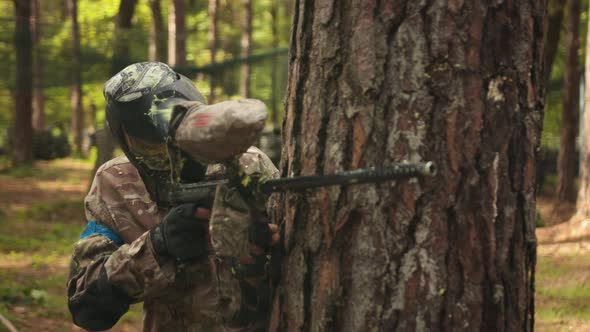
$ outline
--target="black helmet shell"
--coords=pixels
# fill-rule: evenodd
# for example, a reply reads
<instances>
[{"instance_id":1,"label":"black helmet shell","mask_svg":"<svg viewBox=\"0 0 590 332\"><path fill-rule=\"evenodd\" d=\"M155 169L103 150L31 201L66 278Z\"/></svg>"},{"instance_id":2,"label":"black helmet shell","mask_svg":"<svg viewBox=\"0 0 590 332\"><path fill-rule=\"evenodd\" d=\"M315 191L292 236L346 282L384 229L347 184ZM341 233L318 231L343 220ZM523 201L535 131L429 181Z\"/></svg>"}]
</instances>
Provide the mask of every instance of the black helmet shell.
<instances>
[{"instance_id":1,"label":"black helmet shell","mask_svg":"<svg viewBox=\"0 0 590 332\"><path fill-rule=\"evenodd\" d=\"M124 144L125 140L122 134L126 134L135 138L144 140L151 143L164 143L167 133L169 118L174 104L183 101L198 101L206 103L205 99L188 78L173 71L168 65L158 62L143 62L128 66L105 83L103 92L107 102L106 109L107 122L113 134L120 143Z\"/></svg>"},{"instance_id":2,"label":"black helmet shell","mask_svg":"<svg viewBox=\"0 0 590 332\"><path fill-rule=\"evenodd\" d=\"M104 84L103 92L106 102L106 115L107 123L113 135L130 161L135 165L143 179L149 192L157 201L160 196L158 193L170 177L166 146L166 139L168 135L168 125L174 105L180 102L189 101L198 101L206 104L205 99L190 80L186 77L175 72L166 64L158 62L142 62L130 65L115 75Z\"/></svg>"}]
</instances>

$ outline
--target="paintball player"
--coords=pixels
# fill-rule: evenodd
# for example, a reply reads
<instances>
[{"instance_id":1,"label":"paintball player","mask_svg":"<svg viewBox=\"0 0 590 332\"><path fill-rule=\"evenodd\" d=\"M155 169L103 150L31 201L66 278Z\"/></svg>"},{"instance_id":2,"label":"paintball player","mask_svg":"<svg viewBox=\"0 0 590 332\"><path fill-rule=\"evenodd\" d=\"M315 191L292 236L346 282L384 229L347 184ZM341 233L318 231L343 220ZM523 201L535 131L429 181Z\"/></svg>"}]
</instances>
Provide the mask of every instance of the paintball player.
<instances>
[{"instance_id":1,"label":"paintball player","mask_svg":"<svg viewBox=\"0 0 590 332\"><path fill-rule=\"evenodd\" d=\"M89 192L85 199L85 211L88 223L74 249L67 286L68 306L75 324L90 331L109 330L128 310L131 303L143 302L144 318L143 331L256 331L264 328L266 316L265 296L269 293L264 261L269 248L280 240L276 226L262 223L265 229L252 226L248 206L237 192L225 185L217 188L214 204L183 204L170 207L164 202L165 184L170 181L171 165L166 141L169 136L170 114L174 106L183 103L189 107L211 107L188 78L178 74L164 63L144 62L130 65L106 82L104 89L107 123L125 155L109 161L98 169ZM191 183L201 181L205 177L223 176L224 166L204 163L183 153L179 166L180 182ZM278 171L267 156L252 146L238 158L241 169L255 170L268 178L278 177ZM241 257L222 259L215 248L215 241L232 244L235 234L247 234Z\"/></svg>"}]
</instances>

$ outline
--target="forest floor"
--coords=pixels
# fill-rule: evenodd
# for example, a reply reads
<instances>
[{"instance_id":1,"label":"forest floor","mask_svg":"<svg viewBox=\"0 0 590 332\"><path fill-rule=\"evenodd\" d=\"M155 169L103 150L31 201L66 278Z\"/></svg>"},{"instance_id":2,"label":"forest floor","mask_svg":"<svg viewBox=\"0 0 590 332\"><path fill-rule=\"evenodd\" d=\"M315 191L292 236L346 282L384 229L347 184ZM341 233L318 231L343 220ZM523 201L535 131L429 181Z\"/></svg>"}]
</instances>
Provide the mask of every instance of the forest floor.
<instances>
[{"instance_id":1,"label":"forest floor","mask_svg":"<svg viewBox=\"0 0 590 332\"><path fill-rule=\"evenodd\" d=\"M83 331L73 326L67 309L65 283L67 276L67 267L72 247L85 225L83 209L83 199L88 189L92 164L87 161L71 159L47 162L38 162L34 168L22 168L10 171L0 171L0 313L14 324L19 331ZM584 221L577 220L564 224L572 216L575 206L555 206L546 192L539 197L538 207L539 217L546 227L538 229L539 241L536 275L536 331L590 331L590 237L572 237L567 234L580 234L585 232ZM141 307L135 304L132 309L112 331L140 331L141 319ZM9 331L1 323L0 332Z\"/></svg>"}]
</instances>

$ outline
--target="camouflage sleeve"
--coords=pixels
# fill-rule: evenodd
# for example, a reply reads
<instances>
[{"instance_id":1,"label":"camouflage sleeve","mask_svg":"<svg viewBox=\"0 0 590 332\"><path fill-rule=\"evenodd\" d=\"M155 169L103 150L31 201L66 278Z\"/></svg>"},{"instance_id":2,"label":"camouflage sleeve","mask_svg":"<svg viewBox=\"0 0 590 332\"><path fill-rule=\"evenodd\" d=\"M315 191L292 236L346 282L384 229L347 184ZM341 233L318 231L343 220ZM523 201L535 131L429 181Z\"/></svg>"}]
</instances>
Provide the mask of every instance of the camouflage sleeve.
<instances>
[{"instance_id":1,"label":"camouflage sleeve","mask_svg":"<svg viewBox=\"0 0 590 332\"><path fill-rule=\"evenodd\" d=\"M158 264L151 249L149 237L147 233L130 244L125 244L119 247L109 238L100 234L91 235L78 241L75 245L70 265L70 272L68 280L68 305L74 321L79 326L92 330L102 330L112 327L127 310L131 303L141 301L150 296L156 296L172 283L173 278L165 274Z\"/></svg>"},{"instance_id":2,"label":"camouflage sleeve","mask_svg":"<svg viewBox=\"0 0 590 332\"><path fill-rule=\"evenodd\" d=\"M124 157L121 161L103 165L98 171L90 191L85 201L87 219L92 220L113 230L122 240L122 244L105 262L104 266L110 282L122 289L134 299L141 300L161 294L174 281L175 267L174 262L170 259L157 259L149 235L149 230L156 224L160 222L161 216L149 195L135 168Z\"/></svg>"},{"instance_id":3,"label":"camouflage sleeve","mask_svg":"<svg viewBox=\"0 0 590 332\"><path fill-rule=\"evenodd\" d=\"M248 239L248 228L252 221L248 206L236 189L225 186L220 186L217 191L210 224L211 242L217 259L216 270L220 300L220 311L226 323L226 330L231 331L259 331L265 326L268 307L264 305L269 296L268 287L254 287L243 279L236 276L236 263L243 254L249 252ZM246 175L261 175L268 178L278 178L279 172L268 157L257 148L252 147L240 157L240 166ZM259 285L267 285L263 280Z\"/></svg>"},{"instance_id":4,"label":"camouflage sleeve","mask_svg":"<svg viewBox=\"0 0 590 332\"><path fill-rule=\"evenodd\" d=\"M131 224L132 217L120 211L113 211L110 201L122 202L117 191L101 168L95 178L89 194L86 199L87 216L90 221L80 240L75 244L68 281L68 305L74 321L77 325L92 330L103 330L114 325L127 310L130 303L137 302L162 293L174 280L173 262L157 261L153 250L148 231ZM119 230L123 226L128 232ZM134 233L129 232L134 229Z\"/></svg>"},{"instance_id":5,"label":"camouflage sleeve","mask_svg":"<svg viewBox=\"0 0 590 332\"><path fill-rule=\"evenodd\" d=\"M68 306L75 324L89 330L104 330L113 326L128 309L132 299L123 291L108 282L108 277L103 265L118 247L106 236L97 234L82 239L75 244L70 266L70 271L67 288Z\"/></svg>"}]
</instances>

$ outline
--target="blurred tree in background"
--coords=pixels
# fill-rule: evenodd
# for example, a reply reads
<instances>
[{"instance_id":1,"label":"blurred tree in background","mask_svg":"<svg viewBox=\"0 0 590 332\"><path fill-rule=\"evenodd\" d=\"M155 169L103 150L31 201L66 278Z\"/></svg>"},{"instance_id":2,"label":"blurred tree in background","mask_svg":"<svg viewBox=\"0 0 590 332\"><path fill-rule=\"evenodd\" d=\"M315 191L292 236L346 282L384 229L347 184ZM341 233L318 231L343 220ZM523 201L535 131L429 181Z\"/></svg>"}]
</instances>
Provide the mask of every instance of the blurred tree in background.
<instances>
[{"instance_id":1,"label":"blurred tree in background","mask_svg":"<svg viewBox=\"0 0 590 332\"><path fill-rule=\"evenodd\" d=\"M251 56L252 48L252 22L253 18L252 7L252 0L242 0L243 7L242 22L241 51L242 58L247 58ZM251 69L249 63L245 62L241 65L240 82L240 95L245 98L250 97L250 87Z\"/></svg>"},{"instance_id":2,"label":"blurred tree in background","mask_svg":"<svg viewBox=\"0 0 590 332\"><path fill-rule=\"evenodd\" d=\"M558 201L565 201L574 202L576 197L576 193L574 180L577 167L576 160L576 140L578 133L580 105L579 94L580 73L579 68L579 56L580 34L579 30L581 5L579 0L569 0L567 4L568 10L566 29L567 33L566 38L566 62L564 71L562 124L560 134L560 145L557 168L558 172L558 179L556 192Z\"/></svg>"},{"instance_id":3,"label":"blurred tree in background","mask_svg":"<svg viewBox=\"0 0 590 332\"><path fill-rule=\"evenodd\" d=\"M32 56L32 36L30 27L30 23L32 11L32 0L14 0L15 10L15 27L14 40L16 59L16 85L14 91L15 108L14 109L14 122L12 142L12 160L14 165L29 164L32 160Z\"/></svg>"},{"instance_id":4,"label":"blurred tree in background","mask_svg":"<svg viewBox=\"0 0 590 332\"><path fill-rule=\"evenodd\" d=\"M208 0L208 13L209 17L208 38L208 45L210 53L210 61L211 65L215 65L217 61L217 57L216 56L219 45L218 23L220 0ZM210 104L215 102L215 98L216 82L215 75L210 75L210 85L209 100Z\"/></svg>"},{"instance_id":5,"label":"blurred tree in background","mask_svg":"<svg viewBox=\"0 0 590 332\"><path fill-rule=\"evenodd\" d=\"M168 36L168 64L173 67L186 65L186 38L185 13L185 7L184 0L172 0L169 7Z\"/></svg>"},{"instance_id":6,"label":"blurred tree in background","mask_svg":"<svg viewBox=\"0 0 590 332\"><path fill-rule=\"evenodd\" d=\"M552 70L552 66L556 56L557 49L559 45L560 36L562 29L562 25L566 0L550 0L549 5L547 19L547 23L545 27L545 66L548 70L545 70L545 80L549 81Z\"/></svg>"},{"instance_id":7,"label":"blurred tree in background","mask_svg":"<svg viewBox=\"0 0 590 332\"><path fill-rule=\"evenodd\" d=\"M43 79L44 79L43 72L44 72L43 65L43 51L41 47L40 48L43 36L43 32L41 22L42 18L41 13L41 8L40 0L33 0L33 12L31 26L33 37L34 48L33 49L33 79L34 93L33 116L33 129L43 129L45 126L44 100Z\"/></svg>"},{"instance_id":8,"label":"blurred tree in background","mask_svg":"<svg viewBox=\"0 0 590 332\"><path fill-rule=\"evenodd\" d=\"M71 22L71 33L72 39L71 44L72 48L71 53L71 100L72 118L71 125L75 150L79 154L82 150L83 130L84 122L83 124L84 117L82 103L81 58L80 45L80 33L78 21L78 0L68 0L68 9Z\"/></svg>"},{"instance_id":9,"label":"blurred tree in background","mask_svg":"<svg viewBox=\"0 0 590 332\"><path fill-rule=\"evenodd\" d=\"M110 76L130 63L151 60L167 61L180 72L190 77L205 96L217 101L240 96L242 65L247 65L249 75L248 96L267 102L273 123L281 122L281 112L287 72L287 53L293 0L230 1L226 0L37 0L23 1L17 0L0 2L0 68L3 73L0 86L0 146L6 160L13 149L8 146L8 129L15 126L18 114L19 125L29 123L39 130L60 123L64 128L75 151L83 150L86 130L104 128L104 103L102 95L102 85ZM16 11L23 11L20 6L25 3L29 4L27 11L18 29ZM30 146L32 141L16 139L14 148ZM29 160L29 152L23 151L18 160ZM244 9L248 2L251 9L249 19ZM244 34L244 23L251 27L248 34ZM17 134L32 136L27 131L17 130ZM16 88L19 84L30 88ZM27 111L29 103L34 111ZM20 36L15 43L17 30ZM35 102L26 102L27 97Z\"/></svg>"},{"instance_id":10,"label":"blurred tree in background","mask_svg":"<svg viewBox=\"0 0 590 332\"><path fill-rule=\"evenodd\" d=\"M149 53L148 58L151 61L158 61L167 62L167 45L166 28L164 23L161 4L161 0L149 0L149 4L152 14L152 22L150 28Z\"/></svg>"},{"instance_id":11,"label":"blurred tree in background","mask_svg":"<svg viewBox=\"0 0 590 332\"><path fill-rule=\"evenodd\" d=\"M590 170L586 167L580 167L580 186L577 198L577 211L578 215L586 218L590 217ZM590 135L584 135L581 139L580 159L583 164L588 165L590 164ZM585 73L590 73L590 54L589 50L590 46L590 29L586 35L586 52ZM581 119L581 128L586 128L581 131L586 132L590 128L590 112L583 112ZM585 75L585 93L588 97L590 93L590 75ZM590 98L584 98L584 109L586 110L590 109ZM590 8L588 8L586 12L590 12Z\"/></svg>"}]
</instances>

